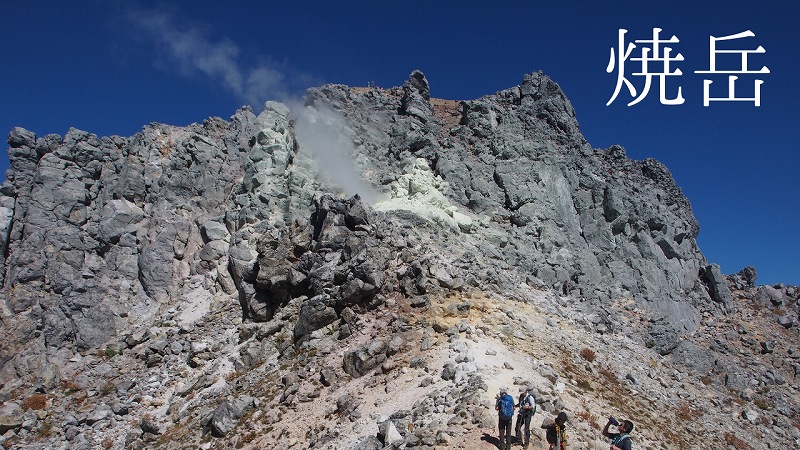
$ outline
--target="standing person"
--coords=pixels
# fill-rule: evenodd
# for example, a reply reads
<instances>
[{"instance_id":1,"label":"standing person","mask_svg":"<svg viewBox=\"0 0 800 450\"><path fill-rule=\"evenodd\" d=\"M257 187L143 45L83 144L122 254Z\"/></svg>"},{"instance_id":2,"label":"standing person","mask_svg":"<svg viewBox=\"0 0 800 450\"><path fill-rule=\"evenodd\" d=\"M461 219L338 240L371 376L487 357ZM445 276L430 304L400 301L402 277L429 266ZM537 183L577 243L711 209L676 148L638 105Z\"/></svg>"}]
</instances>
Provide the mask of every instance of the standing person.
<instances>
[{"instance_id":1,"label":"standing person","mask_svg":"<svg viewBox=\"0 0 800 450\"><path fill-rule=\"evenodd\" d=\"M515 429L516 439L523 442L523 448L528 449L530 438L530 423L536 411L536 403L535 398L532 393L532 387L528 386L522 388L522 392L519 397L519 400L517 405L519 409ZM521 438L521 428L524 423L524 442Z\"/></svg>"},{"instance_id":2,"label":"standing person","mask_svg":"<svg viewBox=\"0 0 800 450\"><path fill-rule=\"evenodd\" d=\"M610 417L603 431L603 435L611 440L611 450L632 450L632 442L629 434L633 431L634 425L630 420L623 420L620 424L614 417ZM617 426L618 433L610 433L608 428L612 425Z\"/></svg>"},{"instance_id":3,"label":"standing person","mask_svg":"<svg viewBox=\"0 0 800 450\"><path fill-rule=\"evenodd\" d=\"M543 423L542 426L546 431L546 439L549 445L549 450L566 450L567 440L568 437L565 430L565 424L568 420L567 414L562 411L558 415L553 423L547 424Z\"/></svg>"},{"instance_id":4,"label":"standing person","mask_svg":"<svg viewBox=\"0 0 800 450\"><path fill-rule=\"evenodd\" d=\"M515 405L513 397L507 393L507 388L500 388L500 394L497 400L495 409L498 411L498 424L499 432L500 450L511 450L511 445L510 439L511 435L511 429Z\"/></svg>"}]
</instances>

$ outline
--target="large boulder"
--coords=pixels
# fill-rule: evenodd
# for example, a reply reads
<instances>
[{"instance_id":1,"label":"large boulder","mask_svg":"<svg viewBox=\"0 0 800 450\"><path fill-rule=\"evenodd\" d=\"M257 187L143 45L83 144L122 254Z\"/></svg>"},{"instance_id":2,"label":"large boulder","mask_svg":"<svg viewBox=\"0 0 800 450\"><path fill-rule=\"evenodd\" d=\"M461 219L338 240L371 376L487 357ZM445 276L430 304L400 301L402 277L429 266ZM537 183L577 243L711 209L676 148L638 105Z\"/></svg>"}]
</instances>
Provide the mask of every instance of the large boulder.
<instances>
[{"instance_id":1,"label":"large boulder","mask_svg":"<svg viewBox=\"0 0 800 450\"><path fill-rule=\"evenodd\" d=\"M385 341L381 339L376 339L358 348L346 352L343 358L343 368L346 373L355 378L365 375L381 364L386 360L386 353L389 347Z\"/></svg>"},{"instance_id":2,"label":"large boulder","mask_svg":"<svg viewBox=\"0 0 800 450\"><path fill-rule=\"evenodd\" d=\"M728 276L728 280L738 289L743 289L753 287L755 286L755 282L757 278L757 271L755 267L751 266L747 266L735 274Z\"/></svg>"},{"instance_id":3,"label":"large boulder","mask_svg":"<svg viewBox=\"0 0 800 450\"><path fill-rule=\"evenodd\" d=\"M791 300L782 289L777 289L772 286L763 285L758 287L756 294L755 300L761 304L772 307L778 307L789 303Z\"/></svg>"},{"instance_id":4,"label":"large boulder","mask_svg":"<svg viewBox=\"0 0 800 450\"><path fill-rule=\"evenodd\" d=\"M701 273L706 284L707 285L709 294L714 301L721 304L725 311L729 313L733 311L733 297L728 286L726 279L721 272L719 265L715 264L711 264L703 269Z\"/></svg>"},{"instance_id":5,"label":"large boulder","mask_svg":"<svg viewBox=\"0 0 800 450\"><path fill-rule=\"evenodd\" d=\"M294 336L296 341L300 342L309 334L313 331L321 328L332 323L338 319L337 311L332 307L330 297L324 294L322 294L307 300L302 304L298 320L294 328Z\"/></svg>"},{"instance_id":6,"label":"large boulder","mask_svg":"<svg viewBox=\"0 0 800 450\"><path fill-rule=\"evenodd\" d=\"M4 404L0 409L0 435L4 434L9 431L13 431L19 429L22 425L24 420L23 417L23 411L21 407L15 403L10 402Z\"/></svg>"},{"instance_id":7,"label":"large boulder","mask_svg":"<svg viewBox=\"0 0 800 450\"><path fill-rule=\"evenodd\" d=\"M239 398L226 401L221 404L213 411L212 416L209 422L209 426L212 432L216 436L224 436L236 426L240 418L250 409L255 406L253 397L246 396Z\"/></svg>"}]
</instances>

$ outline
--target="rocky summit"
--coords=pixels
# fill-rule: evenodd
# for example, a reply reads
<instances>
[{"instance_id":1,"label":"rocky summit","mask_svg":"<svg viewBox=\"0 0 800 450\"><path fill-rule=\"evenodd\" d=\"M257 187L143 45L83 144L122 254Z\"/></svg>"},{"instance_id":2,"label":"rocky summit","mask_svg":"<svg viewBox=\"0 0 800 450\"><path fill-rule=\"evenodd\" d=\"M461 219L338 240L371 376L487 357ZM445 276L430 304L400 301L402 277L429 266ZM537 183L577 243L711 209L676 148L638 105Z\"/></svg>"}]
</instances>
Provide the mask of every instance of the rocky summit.
<instances>
[{"instance_id":1,"label":"rocky summit","mask_svg":"<svg viewBox=\"0 0 800 450\"><path fill-rule=\"evenodd\" d=\"M503 386L513 394L530 385L537 399L531 448L548 448L539 425L566 411L570 449L609 448L601 433L608 415L632 420L634 449L791 449L800 447L798 286L758 286L754 267L729 276L707 261L696 244L700 226L667 168L656 160L631 161L621 146L595 150L581 135L574 110L561 88L541 72L525 75L520 85L471 101L441 100L422 73L415 70L402 86L389 89L329 85L310 89L301 104L266 103L260 114L243 107L228 120L213 118L185 127L151 124L133 137L102 137L72 128L64 137L14 128L8 136L10 167L0 191L1 296L0 395L0 444L3 449L400 449L490 449L498 447L495 396Z\"/></svg>"}]
</instances>

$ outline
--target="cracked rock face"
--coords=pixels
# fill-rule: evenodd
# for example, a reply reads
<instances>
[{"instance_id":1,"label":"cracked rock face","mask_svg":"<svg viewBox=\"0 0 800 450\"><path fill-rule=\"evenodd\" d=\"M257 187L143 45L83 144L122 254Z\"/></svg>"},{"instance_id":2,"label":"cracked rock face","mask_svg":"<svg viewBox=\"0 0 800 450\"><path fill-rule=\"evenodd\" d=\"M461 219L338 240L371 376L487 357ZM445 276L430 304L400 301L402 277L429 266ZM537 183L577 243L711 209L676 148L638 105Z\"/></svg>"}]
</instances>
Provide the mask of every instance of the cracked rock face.
<instances>
[{"instance_id":1,"label":"cracked rock face","mask_svg":"<svg viewBox=\"0 0 800 450\"><path fill-rule=\"evenodd\" d=\"M707 265L695 242L699 228L690 206L666 168L655 160L631 161L619 146L603 150L592 149L579 132L574 110L556 83L536 72L525 77L522 85L476 100L455 104L431 103L429 107L414 106L427 101L422 93L429 91L427 80L414 73L401 91L370 90L366 94L342 87L332 86L309 91L309 101L330 105L345 117L358 136L372 136L357 148L358 154L370 159L374 182L390 186L390 200L378 209L413 210L397 203L441 191L453 209L436 222L453 223L455 214L490 224L475 232L487 242L487 252L552 288L560 288L565 279L583 297L602 303L625 295L650 312L655 320L680 333L694 330L699 320L694 304L710 299L698 271ZM404 171L398 174L396 161L411 157L424 160L441 187L433 189L404 164ZM457 123L444 120L450 107L461 115ZM468 221L461 221L459 227L469 229ZM442 204L442 200L430 199L426 202ZM428 210L418 215L433 217Z\"/></svg>"},{"instance_id":2,"label":"cracked rock face","mask_svg":"<svg viewBox=\"0 0 800 450\"><path fill-rule=\"evenodd\" d=\"M522 84L479 99L460 102L436 99L426 77L416 70L402 86L388 90L329 85L309 90L302 109L268 101L259 115L244 107L226 121L215 117L183 128L152 123L134 137L102 137L78 130L41 137L18 127L8 137L11 167L0 190L0 229L3 336L0 363L4 394L31 388L49 394L77 380L85 387L115 371L81 373L86 355L126 356L145 369L171 368L182 373L166 409L137 421L144 443L159 439L166 417L199 421L216 436L226 437L252 411L257 389L238 396L229 380L260 368L276 370L294 357L293 364L305 364L343 344L334 364L323 368L318 382L333 390L347 379L371 380L371 373L395 374L417 311L430 309L436 300L479 290L510 300L528 300L531 290L556 291L578 301L583 325L598 333L623 331L613 317L622 308L646 323L634 336L662 355L677 354L698 367L711 370L688 336L701 326L702 312L733 313L736 300L728 286L754 290L755 268L727 278L697 248L699 226L684 195L661 162L629 160L623 148L593 149L581 135L573 108L559 86L540 72L524 76ZM170 376L165 373L101 388L119 393L119 402L68 421L66 441L81 441L80 426L112 421L140 406L121 401L130 390L153 388ZM360 439L365 449L404 442L447 446L453 435L440 429L417 433L405 432L412 420L402 416L381 419L380 432ZM437 372L420 384L447 382L469 385L466 401L477 405L483 380L468 357L433 369L418 356L407 361L413 369ZM796 289L761 287L755 299L763 305L785 308L796 303ZM299 389L306 379L281 378L285 382L276 398L302 404L320 394ZM386 309L394 336L363 336L366 315L380 317ZM334 414L353 422L360 420L359 398L348 393ZM434 332L456 337L465 329L427 317ZM468 317L471 305L455 302L445 313L454 317ZM489 423L492 418L476 412L453 422ZM776 323L784 329L796 328L797 318L787 312ZM454 412L451 397L441 403L416 408ZM546 310L562 316L569 305L553 301ZM767 341L752 344L768 353L774 346ZM424 334L422 352L436 343ZM320 442L337 438L319 431ZM276 411L263 420L280 422Z\"/></svg>"},{"instance_id":3,"label":"cracked rock face","mask_svg":"<svg viewBox=\"0 0 800 450\"><path fill-rule=\"evenodd\" d=\"M39 339L20 338L27 354L45 361L48 348L90 349L190 293L189 286L238 295L245 317L267 321L295 295L323 295L335 284L340 304L359 302L378 293L393 248L363 255L346 255L349 235L378 225L338 215L307 224L315 199L331 187L313 153L303 152L303 145L319 146L309 125L299 146L294 136L292 112L284 105L270 101L258 116L243 108L228 121L213 119L185 128L151 125L132 138L98 137L79 130L38 138L28 130L14 129L9 136L11 168L0 198L0 229L5 247L4 308L25 330L40 322L45 324ZM654 160L630 161L620 147L593 150L580 134L574 111L558 85L541 74L526 75L521 85L477 100L448 104L431 100L429 81L417 70L400 90L356 89L334 85L310 90L307 99L309 123L326 123L347 140L357 172L385 198L377 207L392 216L468 234L481 255L499 261L536 284L558 289L565 282L580 296L599 304L627 296L652 316L659 344L668 348L676 342L661 340L695 329L698 318L694 304L718 297L719 274L710 282L699 274L707 265L696 244L698 226L689 205L664 166ZM475 283L492 282L481 273L444 274L417 269L420 287L430 276L452 287L469 278ZM336 269L346 257L359 259L350 276ZM11 346L2 370L10 371L20 347ZM355 268L370 264L370 274ZM325 204L316 213L327 215Z\"/></svg>"}]
</instances>

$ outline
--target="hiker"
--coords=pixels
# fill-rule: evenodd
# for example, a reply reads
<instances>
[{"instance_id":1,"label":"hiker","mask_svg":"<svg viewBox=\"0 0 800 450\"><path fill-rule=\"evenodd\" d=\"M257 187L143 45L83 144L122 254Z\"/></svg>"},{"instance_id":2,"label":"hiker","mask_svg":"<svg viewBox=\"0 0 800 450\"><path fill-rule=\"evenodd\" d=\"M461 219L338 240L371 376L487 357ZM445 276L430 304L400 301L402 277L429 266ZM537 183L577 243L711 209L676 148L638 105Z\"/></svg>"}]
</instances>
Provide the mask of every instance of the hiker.
<instances>
[{"instance_id":1,"label":"hiker","mask_svg":"<svg viewBox=\"0 0 800 450\"><path fill-rule=\"evenodd\" d=\"M563 296L567 296L569 292L569 285L568 280L564 280L562 284L562 290Z\"/></svg>"},{"instance_id":2,"label":"hiker","mask_svg":"<svg viewBox=\"0 0 800 450\"><path fill-rule=\"evenodd\" d=\"M517 406L519 408L517 418L515 429L515 432L517 440L523 442L523 448L528 449L530 438L530 425L532 418L535 414L536 410L536 403L530 386L525 387L522 387ZM521 438L521 428L524 423L524 442Z\"/></svg>"},{"instance_id":3,"label":"hiker","mask_svg":"<svg viewBox=\"0 0 800 450\"><path fill-rule=\"evenodd\" d=\"M630 420L623 420L620 424L614 417L610 417L602 433L603 435L611 440L611 450L632 450L632 442L629 434L633 431L634 425ZM617 426L618 433L610 433L609 429L611 425Z\"/></svg>"},{"instance_id":4,"label":"hiker","mask_svg":"<svg viewBox=\"0 0 800 450\"><path fill-rule=\"evenodd\" d=\"M566 450L567 440L567 435L565 431L565 424L568 420L567 414L562 411L558 415L553 423L542 422L544 423L540 426L546 430L546 439L549 445L549 450Z\"/></svg>"},{"instance_id":5,"label":"hiker","mask_svg":"<svg viewBox=\"0 0 800 450\"><path fill-rule=\"evenodd\" d=\"M513 397L509 395L506 388L501 388L496 404L496 409L498 412L498 424L499 432L500 450L511 450L511 445L510 439L511 435L511 429L515 405Z\"/></svg>"}]
</instances>

